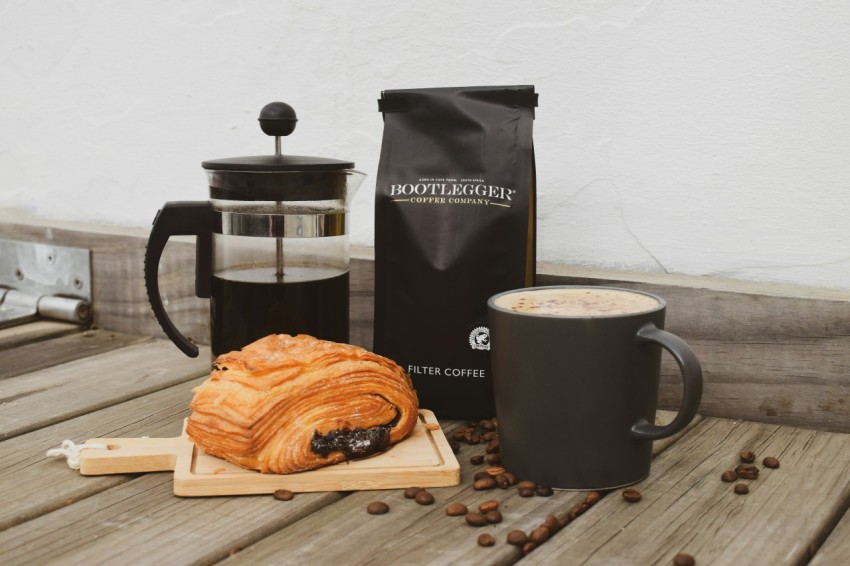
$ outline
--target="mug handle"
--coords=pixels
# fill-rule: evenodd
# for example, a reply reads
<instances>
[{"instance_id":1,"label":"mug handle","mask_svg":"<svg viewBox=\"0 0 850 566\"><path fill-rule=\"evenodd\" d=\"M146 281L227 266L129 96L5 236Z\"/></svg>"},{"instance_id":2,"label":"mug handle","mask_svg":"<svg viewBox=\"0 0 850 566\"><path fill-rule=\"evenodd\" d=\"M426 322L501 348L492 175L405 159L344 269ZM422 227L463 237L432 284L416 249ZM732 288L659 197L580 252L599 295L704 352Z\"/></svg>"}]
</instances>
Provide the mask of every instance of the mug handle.
<instances>
[{"instance_id":1,"label":"mug handle","mask_svg":"<svg viewBox=\"0 0 850 566\"><path fill-rule=\"evenodd\" d=\"M145 252L144 263L145 283L149 299L154 315L167 336L189 357L196 357L200 354L198 347L187 339L175 326L166 312L160 294L158 272L159 261L169 237L173 235L196 235L196 268L195 291L196 296L202 298L210 298L212 271L212 205L205 201L177 201L166 203L155 217Z\"/></svg>"},{"instance_id":2,"label":"mug handle","mask_svg":"<svg viewBox=\"0 0 850 566\"><path fill-rule=\"evenodd\" d=\"M696 356L686 342L674 334L658 328L654 324L650 323L641 328L636 335L638 343L659 345L668 351L674 358L678 364L682 375L684 388L681 405L677 414L673 421L666 425L660 426L650 423L643 419L634 424L631 429L631 434L634 438L650 440L656 440L670 436L684 429L692 420L696 414L700 404L703 386L701 366Z\"/></svg>"}]
</instances>

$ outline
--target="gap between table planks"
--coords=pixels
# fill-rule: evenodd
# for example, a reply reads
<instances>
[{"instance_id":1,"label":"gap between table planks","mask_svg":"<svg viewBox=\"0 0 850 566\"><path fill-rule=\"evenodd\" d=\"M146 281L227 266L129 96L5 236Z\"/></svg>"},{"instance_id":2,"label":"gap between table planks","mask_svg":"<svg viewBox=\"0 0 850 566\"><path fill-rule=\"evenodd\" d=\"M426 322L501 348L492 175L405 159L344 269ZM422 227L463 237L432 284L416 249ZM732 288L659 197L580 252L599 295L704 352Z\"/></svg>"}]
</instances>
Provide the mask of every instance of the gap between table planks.
<instances>
[{"instance_id":1,"label":"gap between table planks","mask_svg":"<svg viewBox=\"0 0 850 566\"><path fill-rule=\"evenodd\" d=\"M209 349L202 348L199 358L187 358L168 341L158 340L134 345L0 381L0 439L6 439L89 412L186 381L209 372Z\"/></svg>"},{"instance_id":2,"label":"gap between table planks","mask_svg":"<svg viewBox=\"0 0 850 566\"><path fill-rule=\"evenodd\" d=\"M206 377L199 378L37 430L2 442L0 454L0 501L5 502L0 508L0 530L4 529L83 499L132 479L134 475L122 475L87 477L68 467L62 459L45 458L45 451L57 447L64 438L80 443L90 438L104 436L139 437L143 436L160 437L176 436L180 434L183 420L188 414L188 406L192 396L191 388L201 383Z\"/></svg>"},{"instance_id":3,"label":"gap between table planks","mask_svg":"<svg viewBox=\"0 0 850 566\"><path fill-rule=\"evenodd\" d=\"M103 353L133 344L152 341L153 338L100 330L85 330L56 337L48 336L49 340L37 341L16 347L13 355L8 355L0 372L0 378L14 377L46 368Z\"/></svg>"},{"instance_id":4,"label":"gap between table planks","mask_svg":"<svg viewBox=\"0 0 850 566\"><path fill-rule=\"evenodd\" d=\"M758 423L706 418L681 440L654 460L649 478L634 486L644 494L640 502L628 505L616 492L606 497L581 518L523 560L524 565L548 564L565 556L577 564L669 564L677 553L685 552L693 556L698 564L804 564L813 550L819 546L846 508L850 494L850 435ZM738 480L749 485L749 495L735 495L732 484L722 482L719 477L724 470L733 468L739 463L738 452L751 449L756 455L761 477L755 480ZM779 469L764 469L760 462L764 456L776 456L782 464Z\"/></svg>"},{"instance_id":5,"label":"gap between table planks","mask_svg":"<svg viewBox=\"0 0 850 566\"><path fill-rule=\"evenodd\" d=\"M847 510L848 505L845 505L845 510L843 515L835 528L820 548L812 548L812 553L815 553L813 559L808 566L824 566L843 565L850 564L850 511Z\"/></svg>"},{"instance_id":6,"label":"gap between table planks","mask_svg":"<svg viewBox=\"0 0 850 566\"><path fill-rule=\"evenodd\" d=\"M0 329L0 350L6 350L27 344L82 331L82 327L68 323L52 321L36 321L11 327Z\"/></svg>"}]
</instances>

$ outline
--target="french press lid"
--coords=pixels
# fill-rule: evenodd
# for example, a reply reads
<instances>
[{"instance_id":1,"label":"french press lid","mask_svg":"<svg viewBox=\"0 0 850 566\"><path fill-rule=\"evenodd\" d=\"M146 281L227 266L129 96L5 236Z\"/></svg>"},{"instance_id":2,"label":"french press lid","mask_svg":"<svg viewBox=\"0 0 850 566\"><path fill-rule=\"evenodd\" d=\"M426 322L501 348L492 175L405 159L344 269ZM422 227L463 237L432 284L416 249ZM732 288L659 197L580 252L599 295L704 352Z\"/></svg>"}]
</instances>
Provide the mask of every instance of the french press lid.
<instances>
[{"instance_id":1,"label":"french press lid","mask_svg":"<svg viewBox=\"0 0 850 566\"><path fill-rule=\"evenodd\" d=\"M263 132L275 138L275 155L233 157L204 161L201 166L208 171L211 199L281 201L334 199L344 195L347 173L355 167L353 162L313 156L285 155L281 154L281 137L293 133L297 120L296 113L290 105L282 102L272 102L262 108L258 121Z\"/></svg>"}]
</instances>

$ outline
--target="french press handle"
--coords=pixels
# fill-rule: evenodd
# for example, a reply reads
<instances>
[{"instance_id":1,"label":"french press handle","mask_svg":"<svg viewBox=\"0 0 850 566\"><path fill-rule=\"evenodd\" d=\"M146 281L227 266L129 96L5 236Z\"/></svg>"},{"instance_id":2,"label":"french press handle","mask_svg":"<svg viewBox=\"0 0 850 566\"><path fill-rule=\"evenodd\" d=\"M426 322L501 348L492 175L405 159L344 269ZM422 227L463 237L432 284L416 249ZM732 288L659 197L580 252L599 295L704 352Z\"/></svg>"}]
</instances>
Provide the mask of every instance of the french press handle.
<instances>
[{"instance_id":1,"label":"french press handle","mask_svg":"<svg viewBox=\"0 0 850 566\"><path fill-rule=\"evenodd\" d=\"M198 347L187 339L174 325L165 310L159 290L158 269L163 250L171 235L196 235L196 266L195 293L198 298L209 298L212 274L212 205L205 201L177 201L166 203L156 215L146 249L144 266L146 290L154 315L167 336L188 356L197 357L199 353Z\"/></svg>"}]
</instances>

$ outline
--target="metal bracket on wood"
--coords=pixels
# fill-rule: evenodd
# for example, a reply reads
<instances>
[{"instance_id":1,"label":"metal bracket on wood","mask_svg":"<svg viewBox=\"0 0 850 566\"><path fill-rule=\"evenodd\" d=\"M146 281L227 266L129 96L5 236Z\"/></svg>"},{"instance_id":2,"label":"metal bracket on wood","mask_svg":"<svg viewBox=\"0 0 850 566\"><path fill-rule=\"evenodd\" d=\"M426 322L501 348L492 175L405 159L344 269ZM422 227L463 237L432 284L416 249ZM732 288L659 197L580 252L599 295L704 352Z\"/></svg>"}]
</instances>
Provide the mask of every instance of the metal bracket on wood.
<instances>
[{"instance_id":1,"label":"metal bracket on wood","mask_svg":"<svg viewBox=\"0 0 850 566\"><path fill-rule=\"evenodd\" d=\"M82 324L88 322L92 317L91 250L46 244L0 239L0 328L12 326L40 318L45 318Z\"/></svg>"}]
</instances>

